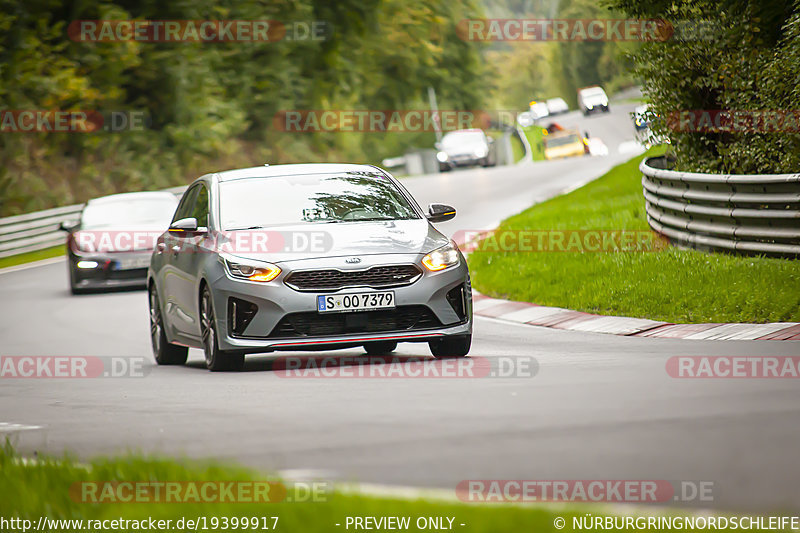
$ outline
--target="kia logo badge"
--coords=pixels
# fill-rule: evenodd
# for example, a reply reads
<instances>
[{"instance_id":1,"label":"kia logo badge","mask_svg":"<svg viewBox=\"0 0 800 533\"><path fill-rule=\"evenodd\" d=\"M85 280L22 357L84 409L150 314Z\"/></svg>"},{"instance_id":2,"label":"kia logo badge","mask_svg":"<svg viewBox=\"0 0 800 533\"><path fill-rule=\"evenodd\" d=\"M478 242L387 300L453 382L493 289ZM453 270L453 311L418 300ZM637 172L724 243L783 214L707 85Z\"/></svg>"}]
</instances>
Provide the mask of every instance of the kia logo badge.
<instances>
[{"instance_id":1,"label":"kia logo badge","mask_svg":"<svg viewBox=\"0 0 800 533\"><path fill-rule=\"evenodd\" d=\"M361 258L357 257L346 258L345 262L349 264L356 264L361 262Z\"/></svg>"}]
</instances>

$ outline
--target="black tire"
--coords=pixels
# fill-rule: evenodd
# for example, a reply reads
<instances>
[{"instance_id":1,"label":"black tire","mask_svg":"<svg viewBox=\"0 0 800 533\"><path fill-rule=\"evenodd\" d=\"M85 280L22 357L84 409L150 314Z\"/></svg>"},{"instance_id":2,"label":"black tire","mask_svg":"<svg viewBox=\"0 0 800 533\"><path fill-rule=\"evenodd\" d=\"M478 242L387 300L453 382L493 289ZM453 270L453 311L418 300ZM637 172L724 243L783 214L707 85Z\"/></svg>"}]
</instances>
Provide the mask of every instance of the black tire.
<instances>
[{"instance_id":1,"label":"black tire","mask_svg":"<svg viewBox=\"0 0 800 533\"><path fill-rule=\"evenodd\" d=\"M204 353L207 369L213 372L220 371L239 371L243 369L244 363L244 354L231 354L219 349L218 342L218 337L212 300L210 290L206 285L202 293L200 304L201 332Z\"/></svg>"},{"instance_id":2,"label":"black tire","mask_svg":"<svg viewBox=\"0 0 800 533\"><path fill-rule=\"evenodd\" d=\"M188 356L188 347L171 344L167 341L163 325L163 317L161 311L155 286L153 285L149 288L150 326L150 331L151 343L154 357L158 365L184 365Z\"/></svg>"},{"instance_id":3,"label":"black tire","mask_svg":"<svg viewBox=\"0 0 800 533\"><path fill-rule=\"evenodd\" d=\"M603 108L603 112L608 113L610 112L610 107L607 106Z\"/></svg>"},{"instance_id":4,"label":"black tire","mask_svg":"<svg viewBox=\"0 0 800 533\"><path fill-rule=\"evenodd\" d=\"M433 356L437 358L451 358L464 357L469 353L471 345L471 334L451 337L441 340L433 341L429 342L429 347Z\"/></svg>"},{"instance_id":5,"label":"black tire","mask_svg":"<svg viewBox=\"0 0 800 533\"><path fill-rule=\"evenodd\" d=\"M385 355L390 353L394 351L397 346L397 342L389 341L382 341L380 342L376 342L365 344L364 348L368 355Z\"/></svg>"},{"instance_id":6,"label":"black tire","mask_svg":"<svg viewBox=\"0 0 800 533\"><path fill-rule=\"evenodd\" d=\"M439 171L442 172L449 172L451 169L452 168L448 165L439 165Z\"/></svg>"},{"instance_id":7,"label":"black tire","mask_svg":"<svg viewBox=\"0 0 800 533\"><path fill-rule=\"evenodd\" d=\"M485 168L488 167L492 166L490 162L490 160L488 156L487 156L480 161L480 166Z\"/></svg>"}]
</instances>

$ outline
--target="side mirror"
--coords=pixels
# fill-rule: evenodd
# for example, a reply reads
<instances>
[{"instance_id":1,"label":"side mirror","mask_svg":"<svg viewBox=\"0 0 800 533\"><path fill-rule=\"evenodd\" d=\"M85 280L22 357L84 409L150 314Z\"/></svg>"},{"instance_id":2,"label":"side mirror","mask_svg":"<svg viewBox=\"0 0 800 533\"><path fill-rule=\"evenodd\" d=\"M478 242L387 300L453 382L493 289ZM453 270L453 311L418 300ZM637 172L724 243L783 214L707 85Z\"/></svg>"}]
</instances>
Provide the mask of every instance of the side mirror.
<instances>
[{"instance_id":1,"label":"side mirror","mask_svg":"<svg viewBox=\"0 0 800 533\"><path fill-rule=\"evenodd\" d=\"M67 232L71 232L79 226L79 222L75 220L62 221L59 226L59 230Z\"/></svg>"},{"instance_id":2,"label":"side mirror","mask_svg":"<svg viewBox=\"0 0 800 533\"><path fill-rule=\"evenodd\" d=\"M426 217L430 222L442 222L453 219L456 214L455 208L449 205L443 204L430 204L428 208L428 213Z\"/></svg>"},{"instance_id":3,"label":"side mirror","mask_svg":"<svg viewBox=\"0 0 800 533\"><path fill-rule=\"evenodd\" d=\"M206 228L199 228L197 222L196 218L188 218L180 219L170 224L168 231L171 233L179 235L185 234L202 232L206 231Z\"/></svg>"},{"instance_id":4,"label":"side mirror","mask_svg":"<svg viewBox=\"0 0 800 533\"><path fill-rule=\"evenodd\" d=\"M489 136L487 136L487 140L490 145L494 143L495 141L493 137Z\"/></svg>"},{"instance_id":5,"label":"side mirror","mask_svg":"<svg viewBox=\"0 0 800 533\"><path fill-rule=\"evenodd\" d=\"M442 146L441 142L437 142L433 144L436 149L441 151L442 147Z\"/></svg>"}]
</instances>

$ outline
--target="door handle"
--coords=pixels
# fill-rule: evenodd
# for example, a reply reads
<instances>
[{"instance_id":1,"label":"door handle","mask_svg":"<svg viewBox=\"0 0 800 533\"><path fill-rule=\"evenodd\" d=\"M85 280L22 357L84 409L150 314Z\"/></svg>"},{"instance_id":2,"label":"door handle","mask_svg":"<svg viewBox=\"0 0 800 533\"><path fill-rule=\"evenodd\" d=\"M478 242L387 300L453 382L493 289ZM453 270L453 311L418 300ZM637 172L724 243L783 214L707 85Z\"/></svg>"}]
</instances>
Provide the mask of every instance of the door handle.
<instances>
[{"instance_id":1,"label":"door handle","mask_svg":"<svg viewBox=\"0 0 800 533\"><path fill-rule=\"evenodd\" d=\"M157 253L162 253L166 248L166 244L162 242L159 242L157 245Z\"/></svg>"}]
</instances>

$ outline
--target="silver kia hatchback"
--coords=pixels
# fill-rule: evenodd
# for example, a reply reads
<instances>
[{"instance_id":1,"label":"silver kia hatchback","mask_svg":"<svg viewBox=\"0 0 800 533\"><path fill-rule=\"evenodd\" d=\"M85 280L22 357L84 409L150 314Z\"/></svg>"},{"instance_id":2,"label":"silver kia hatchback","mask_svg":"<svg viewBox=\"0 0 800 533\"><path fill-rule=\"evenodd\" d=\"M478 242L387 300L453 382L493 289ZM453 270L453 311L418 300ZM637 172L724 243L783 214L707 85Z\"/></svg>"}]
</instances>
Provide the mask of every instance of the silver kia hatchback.
<instances>
[{"instance_id":1,"label":"silver kia hatchback","mask_svg":"<svg viewBox=\"0 0 800 533\"><path fill-rule=\"evenodd\" d=\"M425 213L402 184L385 171L373 166L341 164L299 164L248 168L205 175L191 184L181 199L168 231L158 239L148 272L151 340L157 364L185 364L188 347L203 348L209 370L241 370L245 354L281 351L338 349L362 346L371 355L391 353L399 342L427 342L434 357L463 357L469 352L472 332L472 299L467 264L457 245L431 225L454 218L455 208L442 204L431 204Z\"/></svg>"}]
</instances>

